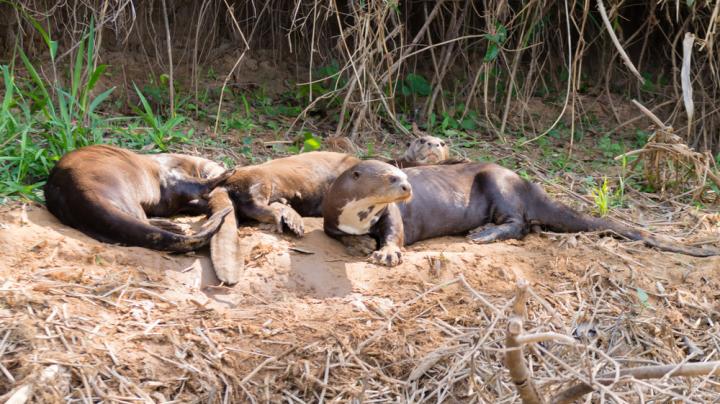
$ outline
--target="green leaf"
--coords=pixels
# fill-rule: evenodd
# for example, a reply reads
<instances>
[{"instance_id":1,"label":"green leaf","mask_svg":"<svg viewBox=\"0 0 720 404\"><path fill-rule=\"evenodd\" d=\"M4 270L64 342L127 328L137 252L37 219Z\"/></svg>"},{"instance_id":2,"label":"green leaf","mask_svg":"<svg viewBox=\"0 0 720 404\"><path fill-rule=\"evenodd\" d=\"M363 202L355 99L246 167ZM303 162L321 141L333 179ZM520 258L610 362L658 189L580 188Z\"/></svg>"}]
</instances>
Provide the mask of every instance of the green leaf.
<instances>
[{"instance_id":1,"label":"green leaf","mask_svg":"<svg viewBox=\"0 0 720 404\"><path fill-rule=\"evenodd\" d=\"M22 50L20 50L20 55L23 61L35 84L37 84L45 98L49 99L50 97L46 89L44 84L40 78L37 72Z\"/></svg>"},{"instance_id":2,"label":"green leaf","mask_svg":"<svg viewBox=\"0 0 720 404\"><path fill-rule=\"evenodd\" d=\"M58 45L58 41L51 41L50 44L50 51L51 57L54 61L55 56L57 55Z\"/></svg>"},{"instance_id":3,"label":"green leaf","mask_svg":"<svg viewBox=\"0 0 720 404\"><path fill-rule=\"evenodd\" d=\"M495 43L491 43L488 48L487 51L486 55L483 61L487 63L490 62L495 59L495 58L499 52L499 48L498 47Z\"/></svg>"},{"instance_id":4,"label":"green leaf","mask_svg":"<svg viewBox=\"0 0 720 404\"><path fill-rule=\"evenodd\" d=\"M306 140L309 140L314 138L313 134L310 132L304 132L303 135Z\"/></svg>"},{"instance_id":5,"label":"green leaf","mask_svg":"<svg viewBox=\"0 0 720 404\"><path fill-rule=\"evenodd\" d=\"M160 77L162 84L166 84L167 83L169 79L169 75L167 74L161 74Z\"/></svg>"},{"instance_id":6,"label":"green leaf","mask_svg":"<svg viewBox=\"0 0 720 404\"><path fill-rule=\"evenodd\" d=\"M88 92L92 91L100 76L106 69L109 65L99 65L92 74L87 84L87 90Z\"/></svg>"},{"instance_id":7,"label":"green leaf","mask_svg":"<svg viewBox=\"0 0 720 404\"><path fill-rule=\"evenodd\" d=\"M244 144L248 146L251 145L251 144L253 140L251 137L246 137L242 139L243 144Z\"/></svg>"},{"instance_id":8,"label":"green leaf","mask_svg":"<svg viewBox=\"0 0 720 404\"><path fill-rule=\"evenodd\" d=\"M291 147L287 147L283 148L283 149L291 152L296 154L300 154L300 151L298 147L294 146L289 146Z\"/></svg>"},{"instance_id":9,"label":"green leaf","mask_svg":"<svg viewBox=\"0 0 720 404\"><path fill-rule=\"evenodd\" d=\"M402 87L402 94L406 96L410 96L412 93L412 91L408 86L404 85Z\"/></svg>"},{"instance_id":10,"label":"green leaf","mask_svg":"<svg viewBox=\"0 0 720 404\"><path fill-rule=\"evenodd\" d=\"M87 51L87 56L88 66L92 65L94 45L94 17L92 13L91 15L88 40Z\"/></svg>"},{"instance_id":11,"label":"green leaf","mask_svg":"<svg viewBox=\"0 0 720 404\"><path fill-rule=\"evenodd\" d=\"M646 292L643 290L639 288L637 288L637 293L639 298L642 303L644 303L648 300L648 296Z\"/></svg>"},{"instance_id":12,"label":"green leaf","mask_svg":"<svg viewBox=\"0 0 720 404\"><path fill-rule=\"evenodd\" d=\"M505 41L507 37L507 32L504 26L496 23L496 27L498 28L498 32L495 37L495 41L500 44L502 45Z\"/></svg>"},{"instance_id":13,"label":"green leaf","mask_svg":"<svg viewBox=\"0 0 720 404\"><path fill-rule=\"evenodd\" d=\"M320 148L321 138L313 138L306 140L304 143L304 151L307 152L317 150Z\"/></svg>"},{"instance_id":14,"label":"green leaf","mask_svg":"<svg viewBox=\"0 0 720 404\"><path fill-rule=\"evenodd\" d=\"M432 90L428 84L422 84L419 89L419 93L426 96L432 94Z\"/></svg>"},{"instance_id":15,"label":"green leaf","mask_svg":"<svg viewBox=\"0 0 720 404\"><path fill-rule=\"evenodd\" d=\"M473 130L476 128L476 124L474 120L470 118L465 118L467 119L463 119L460 125L461 128L467 130Z\"/></svg>"},{"instance_id":16,"label":"green leaf","mask_svg":"<svg viewBox=\"0 0 720 404\"><path fill-rule=\"evenodd\" d=\"M441 124L441 129L444 130L446 129L450 121L450 117L446 115Z\"/></svg>"},{"instance_id":17,"label":"green leaf","mask_svg":"<svg viewBox=\"0 0 720 404\"><path fill-rule=\"evenodd\" d=\"M79 84L81 76L82 66L84 51L84 47L85 43L84 38L85 31L83 31L83 36L80 41L79 47L77 53L73 74L72 93L73 98L76 98L79 87Z\"/></svg>"},{"instance_id":18,"label":"green leaf","mask_svg":"<svg viewBox=\"0 0 720 404\"><path fill-rule=\"evenodd\" d=\"M112 86L112 88L99 95L95 100L91 103L86 112L88 113L92 113L97 106L98 105L116 88Z\"/></svg>"},{"instance_id":19,"label":"green leaf","mask_svg":"<svg viewBox=\"0 0 720 404\"><path fill-rule=\"evenodd\" d=\"M695 0L687 0L687 3L688 7L692 7L693 3L694 5Z\"/></svg>"}]
</instances>

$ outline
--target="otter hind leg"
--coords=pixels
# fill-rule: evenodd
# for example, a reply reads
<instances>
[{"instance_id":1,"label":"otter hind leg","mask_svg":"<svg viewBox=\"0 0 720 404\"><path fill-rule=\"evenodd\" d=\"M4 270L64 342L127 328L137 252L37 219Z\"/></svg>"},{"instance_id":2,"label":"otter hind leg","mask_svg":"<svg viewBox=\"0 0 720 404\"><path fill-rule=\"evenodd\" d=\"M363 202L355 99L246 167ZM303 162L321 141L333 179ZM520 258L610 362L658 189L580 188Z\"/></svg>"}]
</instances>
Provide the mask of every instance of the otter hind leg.
<instances>
[{"instance_id":1,"label":"otter hind leg","mask_svg":"<svg viewBox=\"0 0 720 404\"><path fill-rule=\"evenodd\" d=\"M475 243L481 244L510 239L519 239L524 237L527 233L527 229L518 222L510 222L497 225L492 224L483 226L470 232L471 233L466 237Z\"/></svg>"}]
</instances>

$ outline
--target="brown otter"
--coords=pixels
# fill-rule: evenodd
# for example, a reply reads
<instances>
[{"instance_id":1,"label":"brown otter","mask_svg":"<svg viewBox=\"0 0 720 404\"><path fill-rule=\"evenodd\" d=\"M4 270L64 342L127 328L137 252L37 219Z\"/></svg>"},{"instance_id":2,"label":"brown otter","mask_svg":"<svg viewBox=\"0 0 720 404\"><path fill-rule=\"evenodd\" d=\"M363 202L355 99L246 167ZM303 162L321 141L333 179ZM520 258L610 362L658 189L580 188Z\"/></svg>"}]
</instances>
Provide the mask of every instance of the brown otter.
<instances>
[{"instance_id":1,"label":"brown otter","mask_svg":"<svg viewBox=\"0 0 720 404\"><path fill-rule=\"evenodd\" d=\"M426 135L407 143L407 149L402 157L392 160L386 162L400 168L405 168L430 164L448 165L462 163L467 163L472 161L462 157L450 157L450 150L445 141L437 137Z\"/></svg>"},{"instance_id":2,"label":"brown otter","mask_svg":"<svg viewBox=\"0 0 720 404\"><path fill-rule=\"evenodd\" d=\"M441 166L430 166L401 169L380 162L366 161L354 166L339 176L330 188L322 207L325 231L329 236L341 240L351 253L361 251L368 254L373 250L373 238L379 242L380 249L369 258L377 263L393 266L401 262L403 246L425 239L469 232L468 238L479 243L521 238L528 234L531 228L541 227L557 232L571 232L609 230L633 240L642 240L649 246L699 257L720 255L720 250L688 247L612 222L582 214L555 200L538 186L503 167L487 162Z\"/></svg>"},{"instance_id":3,"label":"brown otter","mask_svg":"<svg viewBox=\"0 0 720 404\"><path fill-rule=\"evenodd\" d=\"M324 197L333 181L343 172L361 161L355 157L339 153L315 151L271 161L255 166L246 166L239 169L225 182L224 186L235 208L238 219L253 219L263 223L274 223L278 231L282 233L284 225L299 236L305 234L301 216L321 216L321 205Z\"/></svg>"},{"instance_id":4,"label":"brown otter","mask_svg":"<svg viewBox=\"0 0 720 404\"><path fill-rule=\"evenodd\" d=\"M301 216L320 216L322 201L333 181L346 169L361 161L356 158L345 154L330 152L310 152L286 158L271 161L255 166L247 166L239 169L228 179L223 187L218 187L211 193L208 208L209 215L229 207L235 207L235 215L227 219L218 233L211 240L211 255L215 272L218 278L226 284L235 285L243 274L244 263L236 228L237 220L253 219L263 223L274 224L278 232L282 232L285 225L298 236L304 235L304 224Z\"/></svg>"},{"instance_id":5,"label":"brown otter","mask_svg":"<svg viewBox=\"0 0 720 404\"><path fill-rule=\"evenodd\" d=\"M184 211L196 214L204 214L206 202L200 198L233 174L216 163L197 157L174 154L140 155L109 145L93 145L71 151L61 158L52 170L45 186L46 203L48 210L63 222L102 242L141 247L173 252L187 252L208 244L232 208L227 208L217 211L207 222L199 233L189 236L175 233L148 224L147 216L170 216Z\"/></svg>"},{"instance_id":6,"label":"brown otter","mask_svg":"<svg viewBox=\"0 0 720 404\"><path fill-rule=\"evenodd\" d=\"M235 217L227 219L222 228L213 238L211 244L211 253L216 274L220 280L230 285L237 283L242 274L243 262L235 227L236 220L253 219L263 223L274 224L279 233L286 227L301 238L305 230L302 217L318 217L322 215L322 202L330 186L341 173L362 160L352 156L334 152L316 151L271 161L255 166L242 167L225 182L224 186L216 189L211 193L208 214L212 214L222 208L235 206ZM406 161L404 164L421 164Z\"/></svg>"}]
</instances>

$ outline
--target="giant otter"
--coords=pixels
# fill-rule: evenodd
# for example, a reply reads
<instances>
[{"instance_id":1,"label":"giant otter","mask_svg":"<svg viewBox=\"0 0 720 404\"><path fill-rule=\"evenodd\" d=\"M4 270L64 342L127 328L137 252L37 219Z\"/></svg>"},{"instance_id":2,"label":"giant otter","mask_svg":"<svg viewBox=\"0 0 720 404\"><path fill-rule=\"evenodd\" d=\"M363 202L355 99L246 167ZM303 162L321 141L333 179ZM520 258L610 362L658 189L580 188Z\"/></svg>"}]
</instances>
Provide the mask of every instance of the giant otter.
<instances>
[{"instance_id":1,"label":"giant otter","mask_svg":"<svg viewBox=\"0 0 720 404\"><path fill-rule=\"evenodd\" d=\"M52 170L45 186L46 203L48 210L63 222L102 242L115 243L127 246L137 246L172 252L187 252L208 244L232 208L219 209L212 215L199 233L191 236L175 233L148 224L147 216L170 216L184 211L196 214L205 214L205 202L201 198L211 190L231 176L232 172L209 160L197 157L173 154L140 155L111 145L93 145L71 151L61 158Z\"/></svg>"},{"instance_id":2,"label":"giant otter","mask_svg":"<svg viewBox=\"0 0 720 404\"><path fill-rule=\"evenodd\" d=\"M213 238L211 244L212 259L216 274L220 280L229 285L237 283L242 274L243 259L235 229L236 220L253 219L263 223L274 224L279 233L286 227L300 237L304 234L305 229L302 217L318 217L322 215L321 206L329 187L342 172L361 161L356 157L334 152L316 151L270 161L256 166L242 167L229 178L222 187L216 189L211 193L208 214L213 214L219 209L231 206L235 207L235 217L227 219L218 233ZM402 161L397 163L402 167L426 164L413 161ZM455 164L456 160L444 160L437 164Z\"/></svg>"},{"instance_id":3,"label":"giant otter","mask_svg":"<svg viewBox=\"0 0 720 404\"><path fill-rule=\"evenodd\" d=\"M503 167L487 162L441 166L430 166L401 169L380 162L366 161L355 165L340 175L331 187L323 203L324 230L329 236L341 240L348 248L349 252L371 253L376 239L380 248L370 257L374 262L391 266L397 265L402 259L401 251L405 245L429 238L472 232L467 237L476 243L487 243L498 240L523 238L536 225L556 232L571 232L609 230L633 240L642 240L649 246L700 257L720 255L720 250L688 247L615 223L580 213L554 199L538 186Z\"/></svg>"},{"instance_id":4,"label":"giant otter","mask_svg":"<svg viewBox=\"0 0 720 404\"><path fill-rule=\"evenodd\" d=\"M388 163L397 167L402 168L421 166L430 164L447 165L471 162L467 159L462 157L451 157L449 147L443 139L434 136L424 135L407 143L407 149L402 157L396 159L385 161Z\"/></svg>"}]
</instances>

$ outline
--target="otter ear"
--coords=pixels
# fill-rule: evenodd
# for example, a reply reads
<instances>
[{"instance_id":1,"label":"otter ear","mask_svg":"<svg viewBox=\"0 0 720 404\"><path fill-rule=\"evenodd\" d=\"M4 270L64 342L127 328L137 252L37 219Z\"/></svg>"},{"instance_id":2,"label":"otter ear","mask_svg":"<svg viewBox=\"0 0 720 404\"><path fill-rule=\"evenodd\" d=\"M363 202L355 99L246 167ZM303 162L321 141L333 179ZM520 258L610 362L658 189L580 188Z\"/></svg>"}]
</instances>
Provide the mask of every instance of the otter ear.
<instances>
[{"instance_id":1,"label":"otter ear","mask_svg":"<svg viewBox=\"0 0 720 404\"><path fill-rule=\"evenodd\" d=\"M413 142L407 142L406 147L410 147L412 143Z\"/></svg>"},{"instance_id":2,"label":"otter ear","mask_svg":"<svg viewBox=\"0 0 720 404\"><path fill-rule=\"evenodd\" d=\"M359 180L358 179L360 175L360 172L356 171L355 171L352 173L355 180Z\"/></svg>"}]
</instances>

